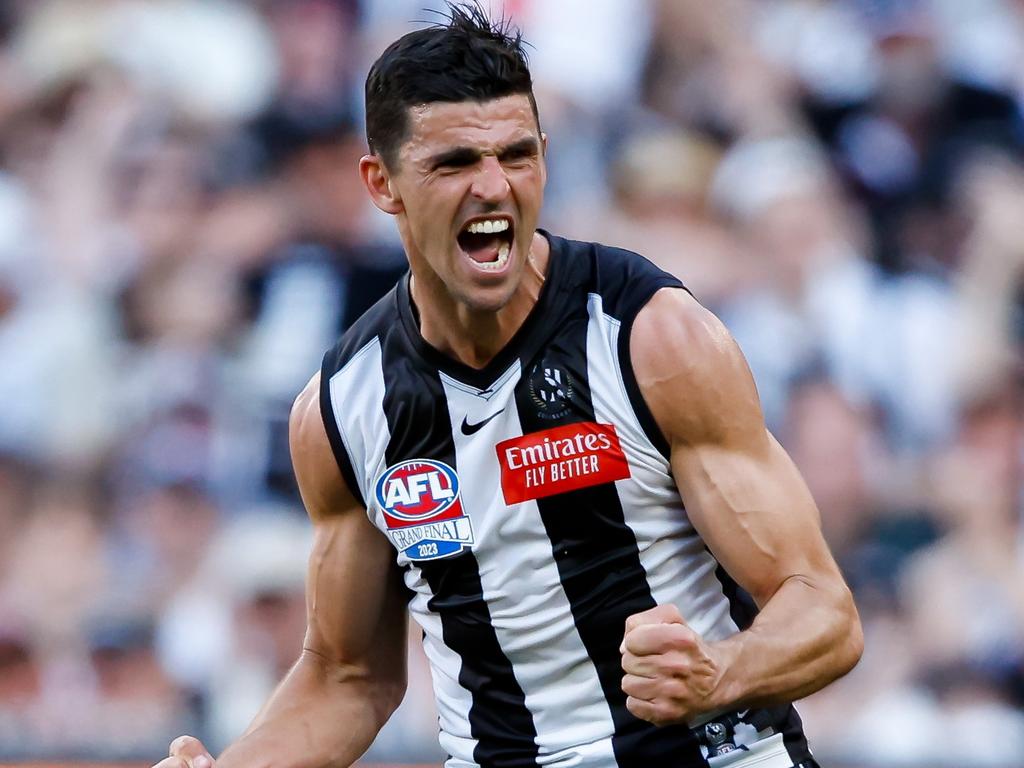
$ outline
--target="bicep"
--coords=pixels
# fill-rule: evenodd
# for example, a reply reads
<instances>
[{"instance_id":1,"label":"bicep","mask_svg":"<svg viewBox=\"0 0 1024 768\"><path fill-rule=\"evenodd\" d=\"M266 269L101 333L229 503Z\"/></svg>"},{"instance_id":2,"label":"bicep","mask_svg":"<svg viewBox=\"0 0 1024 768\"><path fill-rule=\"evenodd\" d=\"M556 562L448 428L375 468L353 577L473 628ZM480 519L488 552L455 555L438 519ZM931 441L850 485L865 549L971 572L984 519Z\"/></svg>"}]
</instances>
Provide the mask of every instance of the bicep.
<instances>
[{"instance_id":1,"label":"bicep","mask_svg":"<svg viewBox=\"0 0 1024 768\"><path fill-rule=\"evenodd\" d=\"M304 648L323 657L327 662L373 676L378 679L404 673L406 632L406 600L400 574L395 564L392 547L360 510L317 522L307 577L307 630Z\"/></svg>"},{"instance_id":2,"label":"bicep","mask_svg":"<svg viewBox=\"0 0 1024 768\"><path fill-rule=\"evenodd\" d=\"M314 378L293 407L290 428L290 442L293 464L302 499L314 526L314 541L307 574L307 631L304 649L323 658L327 663L378 679L405 673L406 603L404 589L391 545L370 522L364 509L347 487L336 462L320 415L318 377Z\"/></svg>"},{"instance_id":3,"label":"bicep","mask_svg":"<svg viewBox=\"0 0 1024 768\"><path fill-rule=\"evenodd\" d=\"M715 556L735 580L763 605L789 577L825 582L838 578L838 571L822 538L818 511L804 481L783 448L766 429L754 381L738 346L718 319L689 296L677 291L660 291L638 315L630 342L639 386L671 448L671 469L691 522Z\"/></svg>"}]
</instances>

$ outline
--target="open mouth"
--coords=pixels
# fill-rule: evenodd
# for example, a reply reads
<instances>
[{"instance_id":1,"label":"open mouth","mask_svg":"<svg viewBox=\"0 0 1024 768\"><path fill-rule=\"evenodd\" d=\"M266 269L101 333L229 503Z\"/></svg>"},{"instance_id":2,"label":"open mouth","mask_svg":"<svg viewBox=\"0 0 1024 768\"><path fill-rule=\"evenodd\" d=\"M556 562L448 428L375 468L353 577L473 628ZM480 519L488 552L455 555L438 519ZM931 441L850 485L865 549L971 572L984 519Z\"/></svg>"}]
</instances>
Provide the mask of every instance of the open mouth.
<instances>
[{"instance_id":1,"label":"open mouth","mask_svg":"<svg viewBox=\"0 0 1024 768\"><path fill-rule=\"evenodd\" d=\"M510 219L502 217L474 219L465 225L457 237L458 244L465 254L481 268L487 270L500 270L508 261L514 236L514 228Z\"/></svg>"}]
</instances>

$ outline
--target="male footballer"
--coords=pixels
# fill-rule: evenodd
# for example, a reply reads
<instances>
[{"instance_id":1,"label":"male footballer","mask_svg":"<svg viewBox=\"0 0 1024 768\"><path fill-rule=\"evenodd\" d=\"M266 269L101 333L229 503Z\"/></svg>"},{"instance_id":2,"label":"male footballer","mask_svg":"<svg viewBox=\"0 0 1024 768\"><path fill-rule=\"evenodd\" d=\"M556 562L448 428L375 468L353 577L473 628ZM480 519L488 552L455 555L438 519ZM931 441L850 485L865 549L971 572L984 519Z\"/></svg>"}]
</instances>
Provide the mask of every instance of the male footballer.
<instances>
[{"instance_id":1,"label":"male footballer","mask_svg":"<svg viewBox=\"0 0 1024 768\"><path fill-rule=\"evenodd\" d=\"M853 600L821 535L818 511L797 469L765 427L752 377L731 335L672 277L634 253L564 238L537 228L545 184L545 143L520 38L475 8L452 7L448 23L409 33L391 45L374 64L366 81L367 153L358 169L374 205L394 217L410 264L408 276L346 332L293 407L290 438L295 471L316 535L308 573L308 628L302 654L246 732L215 761L198 740L182 736L157 768L321 768L350 765L367 749L404 694L407 615L424 630L447 768L518 768L538 765L589 768L816 767L793 703L851 670L862 652L862 633Z\"/></svg>"}]
</instances>

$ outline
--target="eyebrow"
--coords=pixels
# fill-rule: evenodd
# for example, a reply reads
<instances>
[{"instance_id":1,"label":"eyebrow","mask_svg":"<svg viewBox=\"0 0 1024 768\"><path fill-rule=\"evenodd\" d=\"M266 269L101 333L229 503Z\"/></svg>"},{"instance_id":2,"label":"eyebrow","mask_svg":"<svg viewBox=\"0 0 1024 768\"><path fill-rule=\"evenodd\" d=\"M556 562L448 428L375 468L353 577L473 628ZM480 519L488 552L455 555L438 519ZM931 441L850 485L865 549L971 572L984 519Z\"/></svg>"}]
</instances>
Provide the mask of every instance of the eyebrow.
<instances>
[{"instance_id":1,"label":"eyebrow","mask_svg":"<svg viewBox=\"0 0 1024 768\"><path fill-rule=\"evenodd\" d=\"M444 166L463 166L470 165L478 161L482 154L478 149L467 147L455 147L430 157L427 161L427 167L431 170ZM538 150L538 140L533 137L526 137L498 149L497 154L498 159L502 160L536 154Z\"/></svg>"}]
</instances>

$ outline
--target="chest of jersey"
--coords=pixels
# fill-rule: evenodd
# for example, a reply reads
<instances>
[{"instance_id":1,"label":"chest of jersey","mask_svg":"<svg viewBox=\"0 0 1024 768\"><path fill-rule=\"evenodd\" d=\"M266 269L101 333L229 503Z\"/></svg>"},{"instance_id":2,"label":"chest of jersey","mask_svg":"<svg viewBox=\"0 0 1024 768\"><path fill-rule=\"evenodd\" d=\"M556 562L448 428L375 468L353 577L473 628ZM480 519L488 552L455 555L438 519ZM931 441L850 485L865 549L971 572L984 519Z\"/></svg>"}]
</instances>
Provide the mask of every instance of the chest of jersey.
<instances>
[{"instance_id":1,"label":"chest of jersey","mask_svg":"<svg viewBox=\"0 0 1024 768\"><path fill-rule=\"evenodd\" d=\"M644 405L629 363L628 336L633 317L656 290L680 284L637 256L551 237L552 255L543 293L520 332L483 372L456 365L422 341L405 284L364 319L325 360L321 398L327 429L344 476L366 505L368 517L388 540L411 592L410 611L423 630L449 768L491 765L526 766L706 765L692 733L681 725L656 728L633 717L626 707L619 650L626 618L659 604L674 603L694 629L710 641L736 631L720 569L686 516L659 433Z\"/></svg>"},{"instance_id":2,"label":"chest of jersey","mask_svg":"<svg viewBox=\"0 0 1024 768\"><path fill-rule=\"evenodd\" d=\"M659 487L671 501L672 490L666 462L647 441L633 416L616 358L616 326L600 310L600 300L595 296L588 306L559 326L530 358L516 357L493 381L478 387L444 371L407 370L401 382L402 396L384 397L390 438L383 451L364 462L368 514L394 545L399 564L410 565L451 558L470 551L480 559L514 546L521 555L532 538L544 539L552 525L560 530L559 540L566 546L579 547L589 538L614 548L615 538L607 529L623 518L622 501L640 480L647 491ZM635 494L648 508L658 496ZM550 558L552 541L546 541L544 555Z\"/></svg>"}]
</instances>

